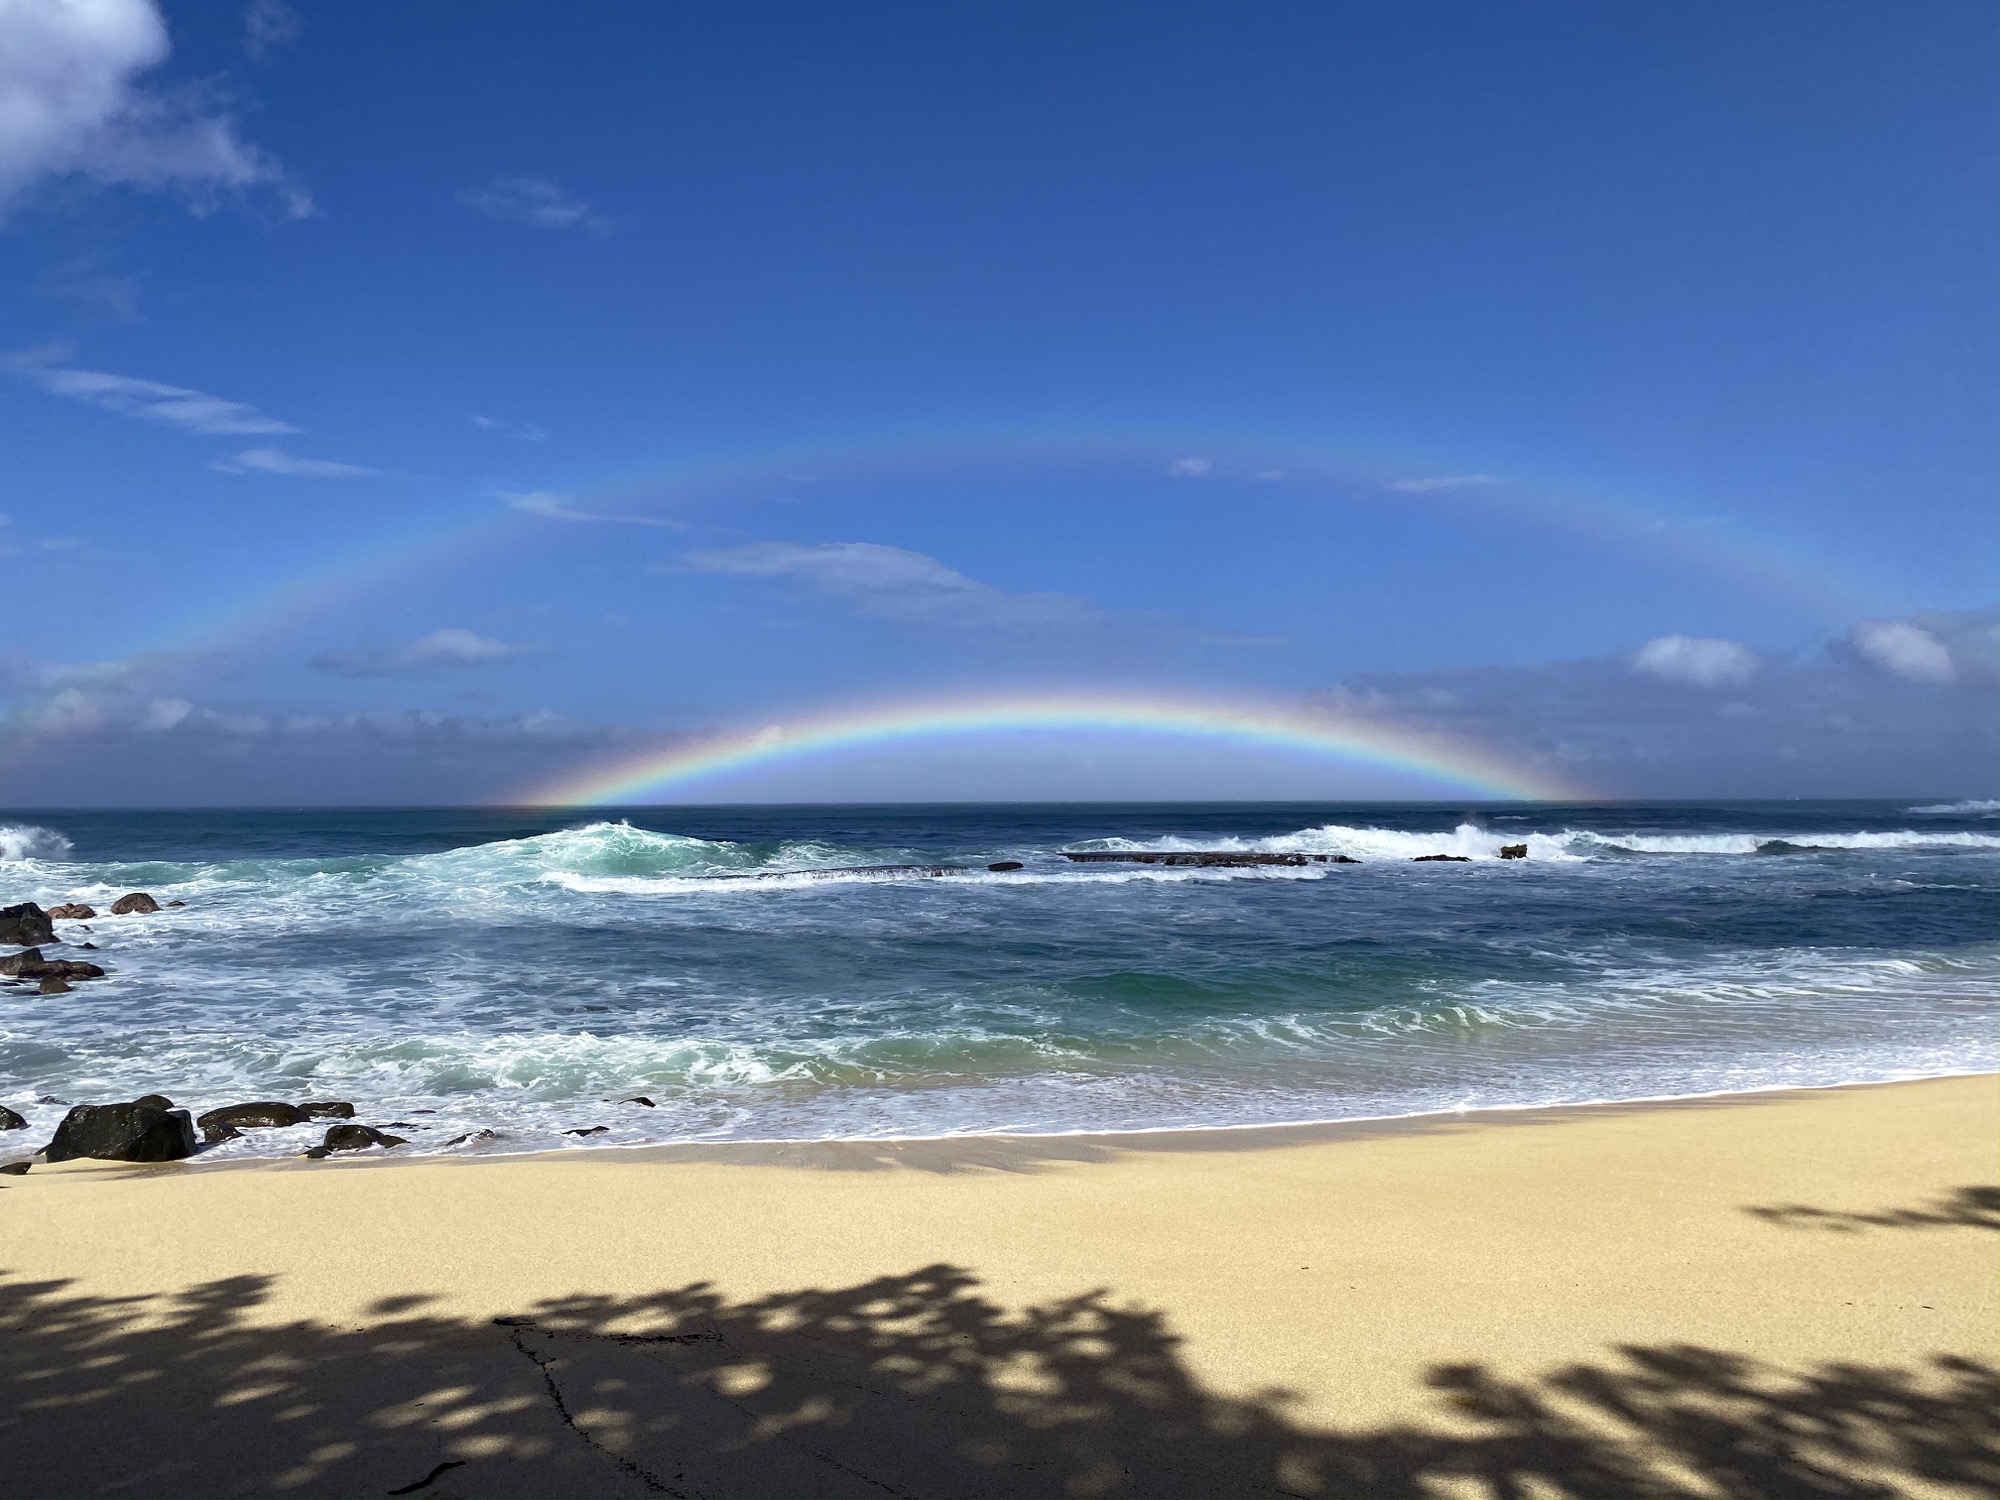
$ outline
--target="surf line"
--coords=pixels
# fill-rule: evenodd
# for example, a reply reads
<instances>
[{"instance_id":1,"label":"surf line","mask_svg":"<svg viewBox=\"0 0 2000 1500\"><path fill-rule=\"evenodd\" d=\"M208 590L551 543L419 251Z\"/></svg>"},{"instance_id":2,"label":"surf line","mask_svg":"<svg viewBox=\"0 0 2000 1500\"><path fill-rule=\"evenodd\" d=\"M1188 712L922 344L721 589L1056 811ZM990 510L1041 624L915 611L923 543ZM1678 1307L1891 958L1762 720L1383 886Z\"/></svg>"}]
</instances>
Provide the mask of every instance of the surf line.
<instances>
[{"instance_id":1,"label":"surf line","mask_svg":"<svg viewBox=\"0 0 2000 1500\"><path fill-rule=\"evenodd\" d=\"M1299 754L1417 777L1452 793L1496 800L1570 801L1588 793L1508 762L1486 749L1378 721L1333 719L1275 706L1184 699L1007 697L865 708L652 749L530 789L519 797L520 804L575 807L635 805L670 797L705 781L742 771L869 748L1026 731L1133 734L1203 740Z\"/></svg>"}]
</instances>

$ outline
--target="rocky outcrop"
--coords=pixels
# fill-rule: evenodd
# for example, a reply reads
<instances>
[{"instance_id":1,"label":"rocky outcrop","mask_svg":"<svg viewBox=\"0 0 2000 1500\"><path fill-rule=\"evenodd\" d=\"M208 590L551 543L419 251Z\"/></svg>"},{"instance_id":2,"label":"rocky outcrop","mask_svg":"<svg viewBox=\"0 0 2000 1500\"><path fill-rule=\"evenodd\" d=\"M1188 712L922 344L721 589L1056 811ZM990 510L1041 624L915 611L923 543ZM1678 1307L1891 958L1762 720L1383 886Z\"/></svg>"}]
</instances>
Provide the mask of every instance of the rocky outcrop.
<instances>
[{"instance_id":1,"label":"rocky outcrop","mask_svg":"<svg viewBox=\"0 0 2000 1500\"><path fill-rule=\"evenodd\" d=\"M499 1132L491 1129L479 1129L481 1130L460 1135L444 1143L447 1148L470 1144L480 1144L501 1138Z\"/></svg>"},{"instance_id":2,"label":"rocky outcrop","mask_svg":"<svg viewBox=\"0 0 2000 1500\"><path fill-rule=\"evenodd\" d=\"M202 1132L204 1140L211 1144L238 1137L245 1129L285 1127L305 1123L310 1117L299 1107L280 1101L256 1101L211 1109L198 1117L195 1122Z\"/></svg>"},{"instance_id":3,"label":"rocky outcrop","mask_svg":"<svg viewBox=\"0 0 2000 1500\"><path fill-rule=\"evenodd\" d=\"M1300 866L1311 862L1311 858L1303 853L1279 852L1205 851L1061 851L1067 860L1082 863L1122 862L1179 867L1221 867Z\"/></svg>"},{"instance_id":4,"label":"rocky outcrop","mask_svg":"<svg viewBox=\"0 0 2000 1500\"><path fill-rule=\"evenodd\" d=\"M186 1109L158 1109L131 1102L130 1104L76 1105L63 1119L45 1152L48 1162L87 1158L131 1162L166 1162L193 1156L196 1146L193 1123Z\"/></svg>"},{"instance_id":5,"label":"rocky outcrop","mask_svg":"<svg viewBox=\"0 0 2000 1500\"><path fill-rule=\"evenodd\" d=\"M49 908L46 915L52 920L89 920L97 915L95 909L86 904L76 903L66 903Z\"/></svg>"},{"instance_id":6,"label":"rocky outcrop","mask_svg":"<svg viewBox=\"0 0 2000 1500\"><path fill-rule=\"evenodd\" d=\"M1528 858L1528 844L1522 843L1502 846L1499 851L1498 858L1505 860L1524 860Z\"/></svg>"},{"instance_id":7,"label":"rocky outcrop","mask_svg":"<svg viewBox=\"0 0 2000 1500\"><path fill-rule=\"evenodd\" d=\"M102 978L106 972L96 964L79 960L51 960L44 957L39 948L30 947L21 953L0 958L0 975L29 979L53 977L66 980Z\"/></svg>"},{"instance_id":8,"label":"rocky outcrop","mask_svg":"<svg viewBox=\"0 0 2000 1500\"><path fill-rule=\"evenodd\" d=\"M344 1123L329 1127L320 1146L309 1148L303 1155L317 1159L332 1153L363 1150L373 1146L388 1148L407 1144L406 1140L363 1125Z\"/></svg>"},{"instance_id":9,"label":"rocky outcrop","mask_svg":"<svg viewBox=\"0 0 2000 1500\"><path fill-rule=\"evenodd\" d=\"M8 1131L26 1128L28 1123L24 1116L4 1106L0 1106L0 1131Z\"/></svg>"},{"instance_id":10,"label":"rocky outcrop","mask_svg":"<svg viewBox=\"0 0 2000 1500\"><path fill-rule=\"evenodd\" d=\"M33 902L0 908L0 944L27 946L56 941L49 915Z\"/></svg>"},{"instance_id":11,"label":"rocky outcrop","mask_svg":"<svg viewBox=\"0 0 2000 1500\"><path fill-rule=\"evenodd\" d=\"M352 1119L355 1113L355 1108L350 1102L334 1100L303 1101L298 1108L306 1118Z\"/></svg>"},{"instance_id":12,"label":"rocky outcrop","mask_svg":"<svg viewBox=\"0 0 2000 1500\"><path fill-rule=\"evenodd\" d=\"M165 1095L156 1093L142 1096L130 1102L138 1106L164 1110L175 1108L173 1101Z\"/></svg>"},{"instance_id":13,"label":"rocky outcrop","mask_svg":"<svg viewBox=\"0 0 2000 1500\"><path fill-rule=\"evenodd\" d=\"M159 903L147 892L131 892L117 899L110 908L111 914L120 916L134 914L153 914L161 909Z\"/></svg>"},{"instance_id":14,"label":"rocky outcrop","mask_svg":"<svg viewBox=\"0 0 2000 1500\"><path fill-rule=\"evenodd\" d=\"M72 992L74 988L66 979L53 975L44 975L38 980L37 993L44 995L52 995Z\"/></svg>"},{"instance_id":15,"label":"rocky outcrop","mask_svg":"<svg viewBox=\"0 0 2000 1500\"><path fill-rule=\"evenodd\" d=\"M572 1128L563 1130L562 1134L579 1137L588 1137L608 1133L609 1127L600 1125L596 1126Z\"/></svg>"},{"instance_id":16,"label":"rocky outcrop","mask_svg":"<svg viewBox=\"0 0 2000 1500\"><path fill-rule=\"evenodd\" d=\"M986 868L991 872L1010 872L1024 869L1023 861L1009 861L990 862Z\"/></svg>"},{"instance_id":17,"label":"rocky outcrop","mask_svg":"<svg viewBox=\"0 0 2000 1500\"><path fill-rule=\"evenodd\" d=\"M1470 857L1450 854L1432 854L1414 857L1413 862L1471 862Z\"/></svg>"}]
</instances>

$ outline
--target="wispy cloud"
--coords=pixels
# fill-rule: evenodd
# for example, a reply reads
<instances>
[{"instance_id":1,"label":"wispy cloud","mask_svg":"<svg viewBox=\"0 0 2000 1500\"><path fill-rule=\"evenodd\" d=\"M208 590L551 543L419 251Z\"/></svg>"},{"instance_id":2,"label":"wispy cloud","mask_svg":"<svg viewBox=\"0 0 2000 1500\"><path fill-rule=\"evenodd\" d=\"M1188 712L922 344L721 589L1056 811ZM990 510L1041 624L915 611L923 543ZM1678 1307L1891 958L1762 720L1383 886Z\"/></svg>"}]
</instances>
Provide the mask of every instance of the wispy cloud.
<instances>
[{"instance_id":1,"label":"wispy cloud","mask_svg":"<svg viewBox=\"0 0 2000 1500\"><path fill-rule=\"evenodd\" d=\"M253 61L267 62L276 54L296 44L303 32L303 19L297 10L282 0L253 0L244 11L244 50Z\"/></svg>"},{"instance_id":2,"label":"wispy cloud","mask_svg":"<svg viewBox=\"0 0 2000 1500\"><path fill-rule=\"evenodd\" d=\"M1168 477L1181 478L1200 478L1209 476L1215 467L1212 458L1200 456L1190 456L1173 460L1166 467L1165 472Z\"/></svg>"},{"instance_id":3,"label":"wispy cloud","mask_svg":"<svg viewBox=\"0 0 2000 1500\"><path fill-rule=\"evenodd\" d=\"M1012 593L972 578L931 556L895 547L861 542L810 544L766 542L726 549L683 554L682 565L696 571L730 576L786 579L845 602L857 612L877 617L990 628L1047 629L1098 622L1102 616L1087 600L1056 593Z\"/></svg>"},{"instance_id":4,"label":"wispy cloud","mask_svg":"<svg viewBox=\"0 0 2000 1500\"><path fill-rule=\"evenodd\" d=\"M161 423L201 435L252 435L297 433L299 427L267 416L250 404L213 396L200 391L144 379L48 363L31 354L7 356L0 366L41 386L51 394L84 402L123 415Z\"/></svg>"},{"instance_id":5,"label":"wispy cloud","mask_svg":"<svg viewBox=\"0 0 2000 1500\"><path fill-rule=\"evenodd\" d=\"M1633 671L1667 681L1712 688L1739 685L1748 681L1757 668L1756 656L1746 646L1723 639L1671 635L1650 641L1635 654Z\"/></svg>"},{"instance_id":6,"label":"wispy cloud","mask_svg":"<svg viewBox=\"0 0 2000 1500\"><path fill-rule=\"evenodd\" d=\"M685 529L687 523L673 518L587 511L574 506L570 497L548 491L524 492L497 490L490 493L510 508L528 514L559 521L640 525L675 530Z\"/></svg>"},{"instance_id":7,"label":"wispy cloud","mask_svg":"<svg viewBox=\"0 0 2000 1500\"><path fill-rule=\"evenodd\" d=\"M1914 682L1941 685L1953 683L1958 675L1951 653L1936 634L1908 621L1867 621L1856 626L1850 636L1853 647L1863 658L1894 675Z\"/></svg>"},{"instance_id":8,"label":"wispy cloud","mask_svg":"<svg viewBox=\"0 0 2000 1500\"><path fill-rule=\"evenodd\" d=\"M447 671L488 667L533 654L534 648L485 637L463 628L447 627L402 645L351 652L328 651L312 659L313 668L349 677L375 677L429 675Z\"/></svg>"},{"instance_id":9,"label":"wispy cloud","mask_svg":"<svg viewBox=\"0 0 2000 1500\"><path fill-rule=\"evenodd\" d=\"M1393 491L1420 494L1455 489L1498 485L1506 482L1501 477L1481 473L1475 474L1406 478L1390 481L1385 487Z\"/></svg>"},{"instance_id":10,"label":"wispy cloud","mask_svg":"<svg viewBox=\"0 0 2000 1500\"><path fill-rule=\"evenodd\" d=\"M473 425L483 430L493 432L515 440L537 442L547 441L549 434L545 429L534 423L512 423L476 414L468 418Z\"/></svg>"},{"instance_id":11,"label":"wispy cloud","mask_svg":"<svg viewBox=\"0 0 2000 1500\"><path fill-rule=\"evenodd\" d=\"M267 152L241 139L235 122L209 89L169 91L141 84L140 77L164 63L172 50L166 24L154 0L0 4L0 209L40 181L67 176L183 195L197 212L208 211L223 194L264 193L289 217L311 214L311 199Z\"/></svg>"},{"instance_id":12,"label":"wispy cloud","mask_svg":"<svg viewBox=\"0 0 2000 1500\"><path fill-rule=\"evenodd\" d=\"M265 473L287 477L340 478L385 477L386 471L332 460L295 456L275 447L245 449L232 458L214 460L210 467L231 474Z\"/></svg>"},{"instance_id":13,"label":"wispy cloud","mask_svg":"<svg viewBox=\"0 0 2000 1500\"><path fill-rule=\"evenodd\" d=\"M593 234L603 234L611 228L610 220L598 214L589 200L573 195L552 179L533 177L497 177L481 186L462 189L456 199L464 206L494 219L538 228L560 230L579 228Z\"/></svg>"}]
</instances>

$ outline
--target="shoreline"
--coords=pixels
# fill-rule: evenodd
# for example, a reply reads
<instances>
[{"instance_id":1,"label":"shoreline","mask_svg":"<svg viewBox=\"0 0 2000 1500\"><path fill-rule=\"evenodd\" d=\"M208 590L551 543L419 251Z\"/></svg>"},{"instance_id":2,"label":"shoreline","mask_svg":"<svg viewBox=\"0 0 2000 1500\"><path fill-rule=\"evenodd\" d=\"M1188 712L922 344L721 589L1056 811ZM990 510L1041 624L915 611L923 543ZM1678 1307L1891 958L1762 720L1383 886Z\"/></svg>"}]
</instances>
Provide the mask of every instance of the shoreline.
<instances>
[{"instance_id":1,"label":"shoreline","mask_svg":"<svg viewBox=\"0 0 2000 1500\"><path fill-rule=\"evenodd\" d=\"M955 1146L988 1160L1011 1152L1025 1158L1060 1158L1062 1145L1081 1153L1223 1151L1252 1151L1486 1126L1523 1125L1657 1110L1750 1105L1824 1093L1892 1089L1957 1079L2000 1079L2000 1068L1971 1068L1903 1077L1619 1099L1413 1111L1405 1114L1239 1124L1033 1131L982 1130L942 1134L696 1139L460 1153L367 1151L315 1159L310 1166L484 1165L601 1160L803 1165L817 1152L833 1168L855 1154L890 1151L946 1158ZM307 1165L299 1154L203 1159L200 1154L177 1162L145 1164L98 1161L44 1164L36 1153L0 1154L0 1166L29 1161L42 1174L68 1167L195 1168L208 1171Z\"/></svg>"},{"instance_id":2,"label":"shoreline","mask_svg":"<svg viewBox=\"0 0 2000 1500\"><path fill-rule=\"evenodd\" d=\"M1058 1138L956 1138L793 1151L707 1147L349 1161L359 1172L279 1160L235 1172L78 1161L0 1183L0 1429L11 1496L282 1494L331 1500L421 1488L428 1500L492 1500L535 1495L760 1497L1241 1495L1744 1494L1990 1495L2000 1462L1994 1235L2000 1228L2000 1093L1994 1073L1940 1079L1312 1127Z\"/></svg>"}]
</instances>

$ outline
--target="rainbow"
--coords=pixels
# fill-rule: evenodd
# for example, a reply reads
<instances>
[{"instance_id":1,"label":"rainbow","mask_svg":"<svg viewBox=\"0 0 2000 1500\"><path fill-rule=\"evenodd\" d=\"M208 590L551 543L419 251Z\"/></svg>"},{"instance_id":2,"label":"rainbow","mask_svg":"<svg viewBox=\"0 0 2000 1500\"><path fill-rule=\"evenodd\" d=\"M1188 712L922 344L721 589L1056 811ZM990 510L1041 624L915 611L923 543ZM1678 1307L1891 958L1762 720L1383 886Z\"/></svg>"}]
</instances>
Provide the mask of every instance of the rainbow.
<instances>
[{"instance_id":1,"label":"rainbow","mask_svg":"<svg viewBox=\"0 0 2000 1500\"><path fill-rule=\"evenodd\" d=\"M1022 696L895 705L840 712L652 749L522 795L522 804L569 806L637 805L685 791L700 782L761 766L897 743L1029 731L1135 734L1197 739L1316 756L1419 778L1453 794L1503 800L1564 801L1584 794L1470 746L1379 721L1341 719L1269 705L1147 698Z\"/></svg>"}]
</instances>

